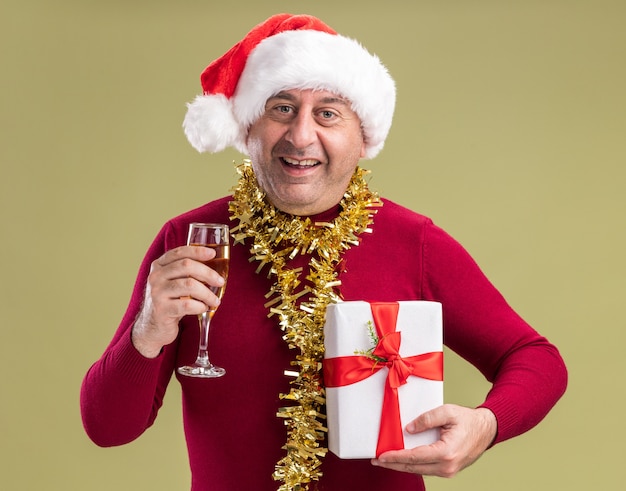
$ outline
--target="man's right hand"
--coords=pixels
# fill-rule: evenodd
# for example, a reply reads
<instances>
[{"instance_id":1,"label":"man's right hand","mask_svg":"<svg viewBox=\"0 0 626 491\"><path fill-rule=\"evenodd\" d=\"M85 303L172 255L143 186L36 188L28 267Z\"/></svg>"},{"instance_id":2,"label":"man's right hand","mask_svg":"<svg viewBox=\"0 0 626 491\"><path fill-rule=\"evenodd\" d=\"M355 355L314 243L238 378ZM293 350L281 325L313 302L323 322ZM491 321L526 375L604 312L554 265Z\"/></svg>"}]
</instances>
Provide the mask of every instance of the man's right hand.
<instances>
[{"instance_id":1,"label":"man's right hand","mask_svg":"<svg viewBox=\"0 0 626 491\"><path fill-rule=\"evenodd\" d=\"M184 315L199 315L212 307L217 307L220 302L207 286L221 286L225 280L216 272L203 263L215 257L215 250L206 247L190 246L183 246L170 250L152 263L150 273L148 277L143 306L132 331L132 342L136 349L144 356L151 358L158 356L162 348L176 339L179 329L179 322Z\"/></svg>"}]
</instances>

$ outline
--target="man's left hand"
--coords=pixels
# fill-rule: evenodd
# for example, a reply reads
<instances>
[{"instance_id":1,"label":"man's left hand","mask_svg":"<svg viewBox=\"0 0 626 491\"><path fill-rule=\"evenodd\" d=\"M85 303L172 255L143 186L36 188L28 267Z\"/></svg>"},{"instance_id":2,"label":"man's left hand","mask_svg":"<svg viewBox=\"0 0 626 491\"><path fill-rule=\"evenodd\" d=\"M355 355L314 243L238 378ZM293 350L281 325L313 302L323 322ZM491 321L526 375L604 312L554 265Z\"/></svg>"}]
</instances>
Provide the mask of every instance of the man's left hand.
<instances>
[{"instance_id":1,"label":"man's left hand","mask_svg":"<svg viewBox=\"0 0 626 491\"><path fill-rule=\"evenodd\" d=\"M432 476L451 477L477 460L492 443L497 433L497 422L495 416L489 409L483 408L473 409L455 405L447 404L424 413L407 425L407 431L412 434L439 427L441 431L440 440L430 445L419 446L412 449L385 452L376 459L372 459L372 464L378 466L400 471Z\"/></svg>"}]
</instances>

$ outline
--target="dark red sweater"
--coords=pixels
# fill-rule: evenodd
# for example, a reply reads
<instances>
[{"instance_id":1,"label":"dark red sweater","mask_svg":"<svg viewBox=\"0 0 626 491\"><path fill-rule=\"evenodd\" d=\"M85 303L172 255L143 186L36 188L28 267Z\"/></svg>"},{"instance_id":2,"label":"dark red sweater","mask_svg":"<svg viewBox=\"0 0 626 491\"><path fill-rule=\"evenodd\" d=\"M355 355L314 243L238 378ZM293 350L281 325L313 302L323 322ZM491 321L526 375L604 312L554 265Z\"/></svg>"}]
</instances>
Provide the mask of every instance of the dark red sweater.
<instances>
[{"instance_id":1,"label":"dark red sweater","mask_svg":"<svg viewBox=\"0 0 626 491\"><path fill-rule=\"evenodd\" d=\"M344 253L340 292L345 300L389 301L426 299L443 303L445 344L480 370L493 386L482 405L494 411L499 425L496 443L526 432L541 420L564 392L567 378L565 366L556 348L529 326L511 308L462 247L427 218L387 200L375 218L372 234L361 234L362 243ZM226 368L227 376L209 381L177 376L182 387L184 424L192 475L192 490L227 491L235 489L276 490L279 484L271 478L276 462L284 455L285 427L275 413L283 404L277 394L288 392L288 379L283 375L296 353L286 347L274 317L268 319L264 296L272 282L263 275L254 274L257 264L249 262L248 244L232 247L228 286L221 305L212 322L210 344L211 361ZM107 350L88 372L82 385L81 408L85 429L94 442L102 446L120 445L134 440L153 424L175 367L195 360L199 333L195 317L182 319L180 337L155 359L145 359L131 346L130 330L140 308L150 263L169 249L185 244L189 221L229 223L227 196L169 221L155 239L142 264L128 309ZM341 460L328 453L322 468L324 474L316 490L372 489L424 490L422 477L373 467L368 460Z\"/></svg>"}]
</instances>

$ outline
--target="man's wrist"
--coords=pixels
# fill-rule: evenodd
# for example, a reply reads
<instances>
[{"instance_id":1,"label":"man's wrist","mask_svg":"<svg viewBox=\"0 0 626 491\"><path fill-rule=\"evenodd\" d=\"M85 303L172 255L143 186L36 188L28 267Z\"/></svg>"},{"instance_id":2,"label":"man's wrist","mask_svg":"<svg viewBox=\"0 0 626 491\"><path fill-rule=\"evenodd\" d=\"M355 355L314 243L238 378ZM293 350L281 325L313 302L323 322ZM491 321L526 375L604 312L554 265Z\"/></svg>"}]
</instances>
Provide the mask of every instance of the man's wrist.
<instances>
[{"instance_id":1,"label":"man's wrist","mask_svg":"<svg viewBox=\"0 0 626 491\"><path fill-rule=\"evenodd\" d=\"M136 350L144 357L153 359L160 355L162 351L162 346L154 343L147 340L145 334L145 327L141 326L138 320L133 327L131 333L131 341Z\"/></svg>"},{"instance_id":2,"label":"man's wrist","mask_svg":"<svg viewBox=\"0 0 626 491\"><path fill-rule=\"evenodd\" d=\"M483 416L483 425L485 432L486 438L487 448L491 447L497 436L498 428L498 424L497 419L493 411L486 407L482 406L475 409L481 412Z\"/></svg>"}]
</instances>

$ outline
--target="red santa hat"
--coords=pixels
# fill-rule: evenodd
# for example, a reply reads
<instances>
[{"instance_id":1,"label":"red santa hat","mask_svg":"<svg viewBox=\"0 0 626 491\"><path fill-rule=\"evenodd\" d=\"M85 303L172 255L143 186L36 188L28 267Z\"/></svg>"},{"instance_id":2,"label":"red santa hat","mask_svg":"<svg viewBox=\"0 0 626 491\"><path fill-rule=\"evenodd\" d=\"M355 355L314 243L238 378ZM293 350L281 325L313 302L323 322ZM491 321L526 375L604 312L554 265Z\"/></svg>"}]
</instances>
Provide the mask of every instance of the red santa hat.
<instances>
[{"instance_id":1,"label":"red santa hat","mask_svg":"<svg viewBox=\"0 0 626 491\"><path fill-rule=\"evenodd\" d=\"M249 127L262 115L267 100L282 90L299 89L318 89L331 91L348 99L361 121L365 138L366 158L373 158L382 148L391 125L395 104L395 83L379 59L356 41L340 35L317 18L305 15L278 14L257 25L238 43L225 54L211 63L201 74L203 94L187 105L188 109L183 124L185 134L194 148L201 152L218 152L228 147L233 147L247 155L246 138Z\"/></svg>"}]
</instances>

